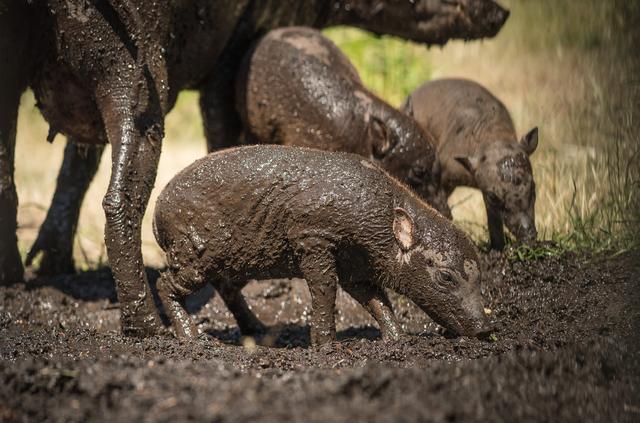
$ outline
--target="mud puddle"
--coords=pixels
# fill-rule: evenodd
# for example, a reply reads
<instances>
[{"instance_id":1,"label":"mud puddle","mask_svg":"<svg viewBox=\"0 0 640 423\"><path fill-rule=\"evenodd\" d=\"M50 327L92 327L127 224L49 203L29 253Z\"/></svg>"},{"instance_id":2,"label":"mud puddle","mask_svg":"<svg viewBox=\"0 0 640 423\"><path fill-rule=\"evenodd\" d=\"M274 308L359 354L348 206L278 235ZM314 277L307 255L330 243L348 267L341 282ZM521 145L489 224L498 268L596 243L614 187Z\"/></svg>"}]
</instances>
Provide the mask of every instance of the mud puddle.
<instances>
[{"instance_id":1,"label":"mud puddle","mask_svg":"<svg viewBox=\"0 0 640 423\"><path fill-rule=\"evenodd\" d=\"M640 421L640 373L639 369L640 273L638 256L629 254L613 258L566 255L524 263L510 260L499 254L484 254L483 293L498 331L493 342L462 338L445 338L428 318L404 298L393 296L394 308L408 335L399 342L381 342L375 322L342 291L338 299L338 342L309 348L309 294L303 281L254 281L244 289L249 302L258 316L273 329L258 340L241 338L231 315L211 289L202 290L187 303L204 335L192 342L181 342L166 336L143 340L122 338L117 331L118 311L112 278L108 269L49 279L38 279L0 291L0 421L182 421L186 420L229 421L269 420L342 421ZM152 282L157 278L157 270L147 271Z\"/></svg>"}]
</instances>

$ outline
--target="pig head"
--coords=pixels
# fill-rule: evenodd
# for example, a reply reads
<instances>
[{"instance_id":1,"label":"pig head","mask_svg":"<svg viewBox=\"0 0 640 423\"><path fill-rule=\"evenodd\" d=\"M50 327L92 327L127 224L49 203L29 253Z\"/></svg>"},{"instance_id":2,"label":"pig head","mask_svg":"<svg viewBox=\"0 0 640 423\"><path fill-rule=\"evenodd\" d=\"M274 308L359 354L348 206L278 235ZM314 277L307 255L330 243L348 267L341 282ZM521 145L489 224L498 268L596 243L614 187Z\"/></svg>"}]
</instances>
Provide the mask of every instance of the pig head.
<instances>
[{"instance_id":1,"label":"pig head","mask_svg":"<svg viewBox=\"0 0 640 423\"><path fill-rule=\"evenodd\" d=\"M378 34L390 34L422 43L442 45L452 38L472 39L495 36L509 16L509 12L492 0L348 0L341 2L339 12L341 16L337 19L347 25L358 26Z\"/></svg>"},{"instance_id":2,"label":"pig head","mask_svg":"<svg viewBox=\"0 0 640 423\"><path fill-rule=\"evenodd\" d=\"M443 217L432 211L426 213L414 213L409 207L403 208L397 207L394 211L393 231L398 248L397 255L393 258L396 262L395 274L398 279L398 286L392 288L408 297L436 322L457 335L484 337L493 331L485 313L480 288L480 271L478 257L472 244L464 234Z\"/></svg>"},{"instance_id":3,"label":"pig head","mask_svg":"<svg viewBox=\"0 0 640 423\"><path fill-rule=\"evenodd\" d=\"M469 172L473 175L478 188L482 191L486 206L489 223L489 228L492 244L502 248L504 241L502 222L519 241L526 242L535 240L537 233L535 223L535 186L529 156L536 150L538 142L538 129L534 128L521 139L519 143L505 142L485 143L473 157L456 157L457 161Z\"/></svg>"}]
</instances>

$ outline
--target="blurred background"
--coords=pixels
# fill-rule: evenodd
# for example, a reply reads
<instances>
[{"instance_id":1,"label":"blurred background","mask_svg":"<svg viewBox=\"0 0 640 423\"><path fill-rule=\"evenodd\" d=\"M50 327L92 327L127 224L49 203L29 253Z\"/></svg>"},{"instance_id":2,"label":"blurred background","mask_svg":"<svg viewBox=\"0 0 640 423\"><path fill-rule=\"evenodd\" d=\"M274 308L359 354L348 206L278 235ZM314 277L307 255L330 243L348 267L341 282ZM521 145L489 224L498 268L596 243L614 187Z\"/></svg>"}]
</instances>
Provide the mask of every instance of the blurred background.
<instances>
[{"instance_id":1,"label":"blurred background","mask_svg":"<svg viewBox=\"0 0 640 423\"><path fill-rule=\"evenodd\" d=\"M519 137L535 125L540 128L539 147L532 159L537 189L536 217L540 238L554 240L561 249L619 252L639 246L640 205L637 193L640 188L639 137L640 84L638 39L634 39L629 28L639 25L640 1L612 0L501 0L502 4L511 10L511 16L495 39L469 42L451 42L442 48L430 48L388 37L375 37L362 31L346 28L333 28L324 32L352 59L368 88L395 106L399 106L413 89L427 80L452 76L470 78L484 85L506 104L512 115ZM17 136L16 159L16 182L19 197L18 234L21 252L25 255L34 240L52 197L65 143L64 137L59 135L52 145L45 142L48 127L35 106L33 95L29 91L22 97ZM196 92L183 92L166 122L166 135L156 184L143 225L143 252L147 265L164 266L164 258L152 234L151 223L156 196L174 174L207 152ZM108 182L110 166L110 150L108 146L98 174L85 198L75 241L76 266L81 269L95 268L107 262L103 238L104 216L101 204ZM450 199L455 220L481 245L487 242L486 223L481 195L473 189L458 189Z\"/></svg>"}]
</instances>

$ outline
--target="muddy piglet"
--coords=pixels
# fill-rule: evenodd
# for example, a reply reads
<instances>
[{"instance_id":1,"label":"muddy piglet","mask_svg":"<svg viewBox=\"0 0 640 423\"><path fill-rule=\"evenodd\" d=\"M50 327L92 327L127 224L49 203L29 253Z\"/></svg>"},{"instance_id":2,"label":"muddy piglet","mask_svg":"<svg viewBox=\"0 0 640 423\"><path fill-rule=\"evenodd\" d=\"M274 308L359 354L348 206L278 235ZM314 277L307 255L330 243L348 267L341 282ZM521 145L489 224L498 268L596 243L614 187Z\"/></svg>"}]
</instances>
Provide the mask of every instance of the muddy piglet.
<instances>
[{"instance_id":1,"label":"muddy piglet","mask_svg":"<svg viewBox=\"0 0 640 423\"><path fill-rule=\"evenodd\" d=\"M532 241L537 235L535 224L535 186L529 156L536 150L538 142L538 129L534 128L518 141L512 120L505 106L485 88L472 81L460 79L443 79L426 83L412 93L402 108L435 137L437 152L433 178L439 181L439 190L435 202L439 204L446 204L446 199L457 186L467 186L477 188L482 191L487 213L491 247L500 250L505 244L503 222L514 236L520 241ZM445 208L444 214L450 216L450 211Z\"/></svg>"},{"instance_id":2,"label":"muddy piglet","mask_svg":"<svg viewBox=\"0 0 640 423\"><path fill-rule=\"evenodd\" d=\"M473 245L464 234L407 188L370 162L357 155L286 146L260 145L219 151L197 161L182 171L164 188L156 204L154 226L157 241L166 253L168 268L159 278L158 291L178 337L192 337L198 332L183 307L185 297L209 282L213 284L236 319L242 332L247 335L263 327L249 309L240 291L250 279L263 279L300 277L306 280L312 298L311 343L324 343L335 338L334 308L338 284L367 309L380 325L383 338L394 339L401 333L383 289L389 288L408 297L438 323L459 334L473 336L489 332L479 287L479 264Z\"/></svg>"},{"instance_id":3,"label":"muddy piglet","mask_svg":"<svg viewBox=\"0 0 640 423\"><path fill-rule=\"evenodd\" d=\"M410 186L429 201L431 171L435 158L435 149L425 133L414 120L382 100L364 87L355 68L337 46L318 31L310 28L289 27L271 31L263 37L246 57L236 80L236 103L249 141L301 146L360 154L378 163L387 171Z\"/></svg>"}]
</instances>

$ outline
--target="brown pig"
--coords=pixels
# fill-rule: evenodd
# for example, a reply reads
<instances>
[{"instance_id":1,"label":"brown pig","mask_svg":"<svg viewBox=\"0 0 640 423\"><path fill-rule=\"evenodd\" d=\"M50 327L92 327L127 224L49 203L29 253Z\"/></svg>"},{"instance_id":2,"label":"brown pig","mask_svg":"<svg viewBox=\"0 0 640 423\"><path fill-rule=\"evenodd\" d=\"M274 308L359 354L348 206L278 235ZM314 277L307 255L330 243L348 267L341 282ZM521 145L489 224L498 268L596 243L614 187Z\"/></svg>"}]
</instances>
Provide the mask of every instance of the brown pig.
<instances>
[{"instance_id":1,"label":"brown pig","mask_svg":"<svg viewBox=\"0 0 640 423\"><path fill-rule=\"evenodd\" d=\"M301 27L288 27L271 31L263 37L246 57L236 80L236 105L250 141L311 147L331 151L341 151L359 154L378 163L387 171L410 186L428 200L431 184L431 172L435 157L435 151L425 132L408 116L382 100L364 87L357 72L346 56L328 39L317 30Z\"/></svg>"},{"instance_id":2,"label":"brown pig","mask_svg":"<svg viewBox=\"0 0 640 423\"><path fill-rule=\"evenodd\" d=\"M168 268L159 278L158 291L178 337L192 337L198 332L183 307L185 297L209 282L214 285L245 334L260 330L262 325L249 309L240 292L249 279L260 279L300 277L306 279L312 298L311 343L324 343L335 338L334 308L338 284L365 307L379 323L383 338L397 338L401 333L383 289L389 288L408 297L437 322L456 333L471 336L485 335L490 331L480 295L478 258L473 245L463 233L408 189L368 160L354 154L329 152L313 149L272 145L232 148L208 155L183 170L164 188L157 201L154 219L154 230L158 243L166 253Z\"/></svg>"},{"instance_id":3,"label":"brown pig","mask_svg":"<svg viewBox=\"0 0 640 423\"><path fill-rule=\"evenodd\" d=\"M402 108L435 137L437 154L433 178L439 181L439 193L434 195L435 203L442 205L457 186L475 187L482 191L487 213L491 247L499 250L504 247L503 221L512 234L520 241L532 241L537 235L535 224L535 186L529 156L536 150L538 142L538 129L534 128L518 141L512 120L505 106L485 88L474 82L461 79L443 79L426 83L414 91L408 98ZM450 216L450 210L442 209L444 214Z\"/></svg>"}]
</instances>

